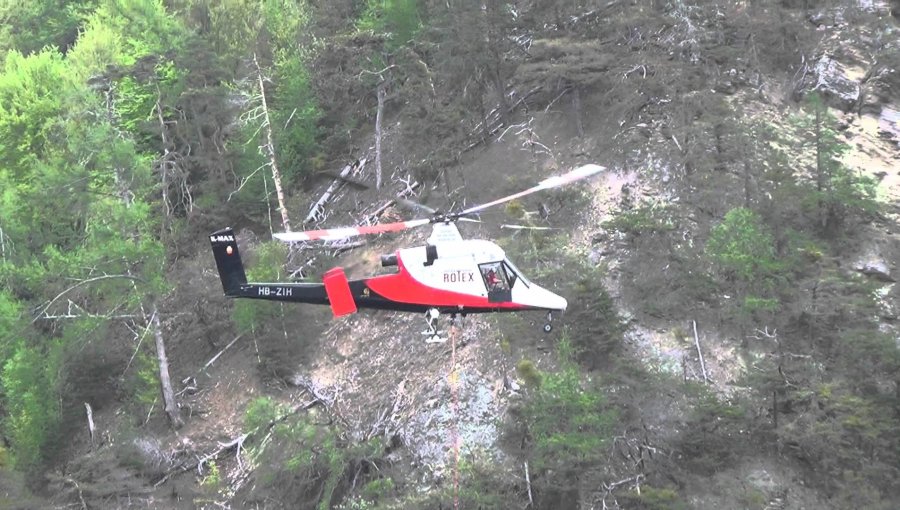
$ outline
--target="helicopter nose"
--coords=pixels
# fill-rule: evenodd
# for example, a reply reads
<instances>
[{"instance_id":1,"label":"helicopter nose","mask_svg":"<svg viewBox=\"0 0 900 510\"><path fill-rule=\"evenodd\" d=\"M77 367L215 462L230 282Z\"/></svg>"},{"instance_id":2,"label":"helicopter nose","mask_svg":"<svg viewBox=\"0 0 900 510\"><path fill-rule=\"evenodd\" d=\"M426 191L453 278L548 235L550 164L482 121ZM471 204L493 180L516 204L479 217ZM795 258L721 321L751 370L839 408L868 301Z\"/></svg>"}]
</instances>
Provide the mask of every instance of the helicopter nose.
<instances>
[{"instance_id":1,"label":"helicopter nose","mask_svg":"<svg viewBox=\"0 0 900 510\"><path fill-rule=\"evenodd\" d=\"M564 298L548 290L538 287L534 302L532 304L537 307L552 310L565 311L567 307L567 300Z\"/></svg>"}]
</instances>

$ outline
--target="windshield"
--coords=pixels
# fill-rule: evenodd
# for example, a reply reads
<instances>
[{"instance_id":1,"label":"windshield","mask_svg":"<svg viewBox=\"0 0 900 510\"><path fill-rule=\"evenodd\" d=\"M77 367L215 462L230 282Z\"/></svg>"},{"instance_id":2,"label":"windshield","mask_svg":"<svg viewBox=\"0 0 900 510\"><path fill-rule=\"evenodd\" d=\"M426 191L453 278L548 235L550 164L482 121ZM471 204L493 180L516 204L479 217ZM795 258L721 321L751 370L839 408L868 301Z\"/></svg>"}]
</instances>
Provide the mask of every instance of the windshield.
<instances>
[{"instance_id":1,"label":"windshield","mask_svg":"<svg viewBox=\"0 0 900 510\"><path fill-rule=\"evenodd\" d=\"M506 266L507 272L510 276L515 278L523 283L526 287L530 287L530 283L516 267L515 267L508 259L504 261L504 265Z\"/></svg>"}]
</instances>

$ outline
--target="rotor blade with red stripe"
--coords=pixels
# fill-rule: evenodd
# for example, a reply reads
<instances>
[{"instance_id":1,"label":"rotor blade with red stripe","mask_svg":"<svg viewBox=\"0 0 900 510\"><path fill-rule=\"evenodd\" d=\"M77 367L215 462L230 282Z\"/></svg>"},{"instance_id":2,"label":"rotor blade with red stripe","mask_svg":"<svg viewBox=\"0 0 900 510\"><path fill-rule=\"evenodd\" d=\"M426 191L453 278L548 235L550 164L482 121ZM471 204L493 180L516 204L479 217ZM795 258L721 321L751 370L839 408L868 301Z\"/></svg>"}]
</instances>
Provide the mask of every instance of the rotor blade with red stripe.
<instances>
[{"instance_id":1,"label":"rotor blade with red stripe","mask_svg":"<svg viewBox=\"0 0 900 510\"><path fill-rule=\"evenodd\" d=\"M419 219L410 221L389 223L366 226L347 227L309 231L297 232L275 233L274 237L285 242L295 242L319 240L330 241L339 240L360 235L373 234L377 234L389 232L396 232L424 225L432 221L428 219Z\"/></svg>"},{"instance_id":2,"label":"rotor blade with red stripe","mask_svg":"<svg viewBox=\"0 0 900 510\"><path fill-rule=\"evenodd\" d=\"M553 188L572 183L591 176L602 171L606 168L595 164L589 164L578 168L564 175L551 177L542 181L537 185L529 189L483 204L469 208L457 214L461 216L478 212L493 206L501 204L533 193L539 191Z\"/></svg>"}]
</instances>

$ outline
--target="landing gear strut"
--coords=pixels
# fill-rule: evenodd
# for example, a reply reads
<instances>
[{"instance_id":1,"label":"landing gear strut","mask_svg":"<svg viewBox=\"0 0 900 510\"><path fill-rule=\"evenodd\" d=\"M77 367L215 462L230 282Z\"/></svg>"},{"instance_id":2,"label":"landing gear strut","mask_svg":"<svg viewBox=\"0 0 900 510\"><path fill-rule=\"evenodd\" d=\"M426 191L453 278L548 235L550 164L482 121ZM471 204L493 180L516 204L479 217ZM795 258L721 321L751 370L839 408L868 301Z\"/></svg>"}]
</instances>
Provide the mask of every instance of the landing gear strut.
<instances>
[{"instance_id":1,"label":"landing gear strut","mask_svg":"<svg viewBox=\"0 0 900 510\"><path fill-rule=\"evenodd\" d=\"M543 326L543 330L546 334L551 332L553 328L552 323L552 312L548 312L547 315L547 321Z\"/></svg>"},{"instance_id":2,"label":"landing gear strut","mask_svg":"<svg viewBox=\"0 0 900 510\"><path fill-rule=\"evenodd\" d=\"M427 335L426 342L429 343L444 343L447 339L441 337L437 327L438 320L440 313L437 308L431 308L426 311L425 316L426 324L428 329L422 332L423 335Z\"/></svg>"}]
</instances>

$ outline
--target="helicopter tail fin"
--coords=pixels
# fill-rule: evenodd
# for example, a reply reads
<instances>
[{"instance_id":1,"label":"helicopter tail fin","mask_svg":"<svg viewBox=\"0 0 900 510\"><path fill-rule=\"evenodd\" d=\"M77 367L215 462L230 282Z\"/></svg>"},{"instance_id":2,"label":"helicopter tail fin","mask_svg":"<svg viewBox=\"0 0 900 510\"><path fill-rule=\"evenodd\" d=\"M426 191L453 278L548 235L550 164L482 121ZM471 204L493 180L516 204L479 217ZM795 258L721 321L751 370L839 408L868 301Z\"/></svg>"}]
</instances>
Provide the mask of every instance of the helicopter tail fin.
<instances>
[{"instance_id":1,"label":"helicopter tail fin","mask_svg":"<svg viewBox=\"0 0 900 510\"><path fill-rule=\"evenodd\" d=\"M225 295L230 296L238 296L242 285L247 283L246 276L232 228L228 227L210 234L210 241Z\"/></svg>"}]
</instances>

